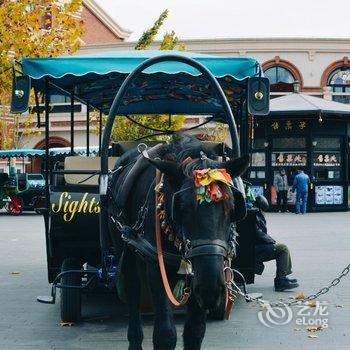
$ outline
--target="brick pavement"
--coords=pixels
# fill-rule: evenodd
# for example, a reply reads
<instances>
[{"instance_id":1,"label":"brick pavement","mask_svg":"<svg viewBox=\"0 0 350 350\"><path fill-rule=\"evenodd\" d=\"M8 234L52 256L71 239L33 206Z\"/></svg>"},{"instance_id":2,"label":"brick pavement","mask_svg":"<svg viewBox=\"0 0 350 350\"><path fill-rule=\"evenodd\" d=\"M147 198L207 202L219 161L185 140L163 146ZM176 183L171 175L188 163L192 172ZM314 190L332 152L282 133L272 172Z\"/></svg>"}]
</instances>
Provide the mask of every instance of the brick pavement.
<instances>
[{"instance_id":1,"label":"brick pavement","mask_svg":"<svg viewBox=\"0 0 350 350\"><path fill-rule=\"evenodd\" d=\"M59 305L43 305L36 302L36 296L50 293L46 277L46 265L43 223L41 217L31 214L18 217L11 217L0 213L0 350L54 350L127 349L125 308L118 306L112 296L103 297L97 296L85 298L83 304L84 322L73 327L59 327ZM329 302L329 328L321 332L317 332L318 338L310 339L305 326L297 326L294 319L287 325L267 328L258 321L257 315L259 308L252 303L248 304L240 298L237 302L230 321L226 322L209 321L207 327L207 332L202 349L243 349L248 350L277 348L282 349L347 349L349 342L350 299L350 275L342 284L320 300ZM300 280L301 286L298 291L309 293L326 284L349 262L350 235L348 227L350 213L315 213L302 216L291 214L269 214L267 218L269 231L277 240L286 243L292 251L295 275ZM274 273L274 263L268 263L263 277L257 277L255 285L249 287L250 292L261 291L266 299L275 300L281 297L285 298L296 293L275 293L272 288ZM144 349L152 349L152 315L143 316L145 337ZM180 313L176 318L178 333L178 348L181 349L181 335L184 316ZM337 308L335 304L342 304L343 308Z\"/></svg>"}]
</instances>

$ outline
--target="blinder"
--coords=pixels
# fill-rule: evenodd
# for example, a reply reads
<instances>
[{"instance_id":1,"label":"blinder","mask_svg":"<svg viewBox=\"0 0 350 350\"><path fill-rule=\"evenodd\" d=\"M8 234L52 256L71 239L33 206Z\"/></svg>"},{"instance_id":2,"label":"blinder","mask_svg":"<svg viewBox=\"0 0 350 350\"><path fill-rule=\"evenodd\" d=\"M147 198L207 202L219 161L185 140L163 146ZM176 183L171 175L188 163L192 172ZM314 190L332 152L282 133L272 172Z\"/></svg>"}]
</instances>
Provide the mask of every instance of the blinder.
<instances>
[{"instance_id":1,"label":"blinder","mask_svg":"<svg viewBox=\"0 0 350 350\"><path fill-rule=\"evenodd\" d=\"M246 217L247 213L246 203L245 198L244 192L243 185L241 178L235 178L234 181L234 186L231 187L232 192L234 200L234 209L232 212L231 217L231 221L234 222L240 221L244 219Z\"/></svg>"}]
</instances>

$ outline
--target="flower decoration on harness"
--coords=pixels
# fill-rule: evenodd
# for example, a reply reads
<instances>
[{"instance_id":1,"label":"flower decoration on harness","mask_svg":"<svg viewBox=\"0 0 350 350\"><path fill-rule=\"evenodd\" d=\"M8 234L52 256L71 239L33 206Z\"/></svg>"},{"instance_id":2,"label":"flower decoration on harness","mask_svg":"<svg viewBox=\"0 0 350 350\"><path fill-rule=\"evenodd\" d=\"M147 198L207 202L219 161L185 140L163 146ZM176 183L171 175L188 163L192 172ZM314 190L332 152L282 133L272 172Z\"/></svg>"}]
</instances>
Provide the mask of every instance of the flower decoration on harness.
<instances>
[{"instance_id":1,"label":"flower decoration on harness","mask_svg":"<svg viewBox=\"0 0 350 350\"><path fill-rule=\"evenodd\" d=\"M206 169L198 170L194 170L193 173L195 182L196 192L196 198L199 203L207 202L209 203L213 201L218 202L227 200L230 196L222 190L221 184L230 185L232 186L233 184L231 176L227 173L226 169L214 169L208 168Z\"/></svg>"}]
</instances>

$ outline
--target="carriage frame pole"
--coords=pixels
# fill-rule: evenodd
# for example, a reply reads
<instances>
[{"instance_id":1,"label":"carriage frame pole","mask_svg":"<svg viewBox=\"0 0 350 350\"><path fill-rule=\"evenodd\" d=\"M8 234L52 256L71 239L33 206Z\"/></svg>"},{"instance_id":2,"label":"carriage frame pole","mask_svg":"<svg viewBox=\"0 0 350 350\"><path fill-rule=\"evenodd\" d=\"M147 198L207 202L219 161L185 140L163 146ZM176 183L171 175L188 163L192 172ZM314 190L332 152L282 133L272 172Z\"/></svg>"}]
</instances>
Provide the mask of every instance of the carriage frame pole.
<instances>
[{"instance_id":1,"label":"carriage frame pole","mask_svg":"<svg viewBox=\"0 0 350 350\"><path fill-rule=\"evenodd\" d=\"M74 111L74 98L75 100L74 93L74 86L73 86L70 97L71 101L70 110L70 134L71 152L71 156L74 155Z\"/></svg>"}]
</instances>

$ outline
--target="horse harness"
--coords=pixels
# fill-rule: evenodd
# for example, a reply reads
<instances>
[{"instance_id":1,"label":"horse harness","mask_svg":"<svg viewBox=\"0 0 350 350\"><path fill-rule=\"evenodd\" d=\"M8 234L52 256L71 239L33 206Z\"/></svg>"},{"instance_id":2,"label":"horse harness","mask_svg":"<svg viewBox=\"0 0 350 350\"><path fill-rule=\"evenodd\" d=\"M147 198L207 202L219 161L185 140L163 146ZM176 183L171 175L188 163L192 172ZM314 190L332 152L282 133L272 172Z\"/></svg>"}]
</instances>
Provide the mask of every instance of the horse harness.
<instances>
[{"instance_id":1,"label":"horse harness","mask_svg":"<svg viewBox=\"0 0 350 350\"><path fill-rule=\"evenodd\" d=\"M191 294L191 289L188 283L189 277L193 275L190 259L194 257L209 255L213 255L222 256L225 260L224 271L224 275L226 287L226 295L224 319L229 319L230 312L233 306L235 298L231 284L232 278L231 260L235 254L235 246L237 233L233 224L231 226L229 241L201 239L191 240L186 239L186 236L182 231L180 239L177 235L172 235L175 245L178 249L181 255L162 251L162 237L166 229L168 229L162 220L164 217L164 212L163 176L157 168L156 173L156 178L152 182L148 190L144 203L141 207L136 221L133 226L126 225L121 222L123 215L122 210L115 216L111 215L111 219L121 233L122 240L137 253L142 258L149 261L158 262L164 287L168 298L174 306L180 306L185 305ZM155 192L155 212L156 234L156 248L143 237L143 233L145 221L148 214L148 202L153 188ZM168 280L165 265L169 265L180 269L178 273L186 275L186 284L181 297L177 300L172 291ZM108 191L110 199L118 208L117 201L114 197L109 184ZM174 197L181 191L173 193L172 204L172 217L173 215ZM142 154L143 158L149 158L148 152L143 149ZM118 171L123 168L119 166Z\"/></svg>"}]
</instances>

